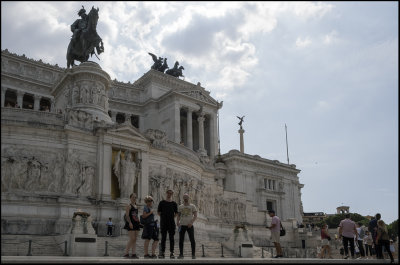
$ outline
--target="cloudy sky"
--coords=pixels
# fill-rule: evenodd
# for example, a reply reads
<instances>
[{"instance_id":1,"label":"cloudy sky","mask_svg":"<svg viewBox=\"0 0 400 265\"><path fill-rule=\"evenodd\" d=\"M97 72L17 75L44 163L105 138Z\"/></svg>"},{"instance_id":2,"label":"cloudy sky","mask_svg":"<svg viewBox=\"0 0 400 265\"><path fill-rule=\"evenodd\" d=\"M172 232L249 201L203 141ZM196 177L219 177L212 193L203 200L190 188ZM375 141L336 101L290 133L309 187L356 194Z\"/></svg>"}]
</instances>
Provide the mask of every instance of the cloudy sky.
<instances>
[{"instance_id":1,"label":"cloudy sky","mask_svg":"<svg viewBox=\"0 0 400 265\"><path fill-rule=\"evenodd\" d=\"M215 99L224 102L220 115L221 154L239 148L238 117L245 115L243 126L246 153L286 163L285 122L288 128L289 160L301 170L300 182L306 185L302 190L302 199L305 212L319 211L333 214L340 205L350 206L350 211L370 216L380 211L383 219L390 223L398 217L398 2L139 2L11 2L1 1L1 49L53 64L66 67L66 50L71 36L70 25L78 18L77 13L83 4L88 13L91 6L100 7L97 31L104 41L105 52L93 60L109 73L111 77L124 82L133 82L149 70L153 62L148 52L167 58L171 68L177 59L184 68L185 80L194 83L200 82Z\"/></svg>"}]
</instances>

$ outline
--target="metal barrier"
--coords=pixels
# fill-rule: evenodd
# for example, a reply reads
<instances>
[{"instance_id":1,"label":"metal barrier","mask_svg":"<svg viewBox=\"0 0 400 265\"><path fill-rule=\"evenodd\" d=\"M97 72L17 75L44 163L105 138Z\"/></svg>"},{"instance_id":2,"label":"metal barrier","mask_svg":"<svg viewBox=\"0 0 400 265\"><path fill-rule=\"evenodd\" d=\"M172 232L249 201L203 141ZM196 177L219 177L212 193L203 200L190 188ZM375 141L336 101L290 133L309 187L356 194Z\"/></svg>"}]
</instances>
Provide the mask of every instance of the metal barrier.
<instances>
[{"instance_id":1,"label":"metal barrier","mask_svg":"<svg viewBox=\"0 0 400 265\"><path fill-rule=\"evenodd\" d=\"M221 242L221 254L222 252L221 257L224 258L223 250L223 246Z\"/></svg>"},{"instance_id":2,"label":"metal barrier","mask_svg":"<svg viewBox=\"0 0 400 265\"><path fill-rule=\"evenodd\" d=\"M27 252L26 256L33 256L32 253L32 248L33 250L32 244L35 243L37 245L48 247L49 246L54 246L54 244L43 244L35 242L32 242L34 241L30 239L30 240L24 242L14 243L1 242L1 244L6 244L17 245L22 244L29 243L28 248L28 254ZM60 245L64 243L65 245L64 256L68 256L67 251L67 241L63 241L65 242L62 242L55 245Z\"/></svg>"},{"instance_id":3,"label":"metal barrier","mask_svg":"<svg viewBox=\"0 0 400 265\"><path fill-rule=\"evenodd\" d=\"M202 243L202 257L205 257L204 246Z\"/></svg>"}]
</instances>

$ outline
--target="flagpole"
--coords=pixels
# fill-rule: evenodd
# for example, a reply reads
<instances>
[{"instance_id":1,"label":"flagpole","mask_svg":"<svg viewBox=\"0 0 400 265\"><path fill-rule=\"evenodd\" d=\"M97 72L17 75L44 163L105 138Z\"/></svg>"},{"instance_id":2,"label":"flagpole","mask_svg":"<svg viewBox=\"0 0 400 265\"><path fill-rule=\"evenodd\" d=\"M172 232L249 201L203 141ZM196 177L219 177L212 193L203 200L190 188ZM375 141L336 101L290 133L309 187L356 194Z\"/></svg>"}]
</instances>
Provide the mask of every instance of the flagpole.
<instances>
[{"instance_id":1,"label":"flagpole","mask_svg":"<svg viewBox=\"0 0 400 265\"><path fill-rule=\"evenodd\" d=\"M288 147L287 132L287 127L285 122L285 126L286 138L286 142L287 156L287 160L289 166L289 160L288 151Z\"/></svg>"}]
</instances>

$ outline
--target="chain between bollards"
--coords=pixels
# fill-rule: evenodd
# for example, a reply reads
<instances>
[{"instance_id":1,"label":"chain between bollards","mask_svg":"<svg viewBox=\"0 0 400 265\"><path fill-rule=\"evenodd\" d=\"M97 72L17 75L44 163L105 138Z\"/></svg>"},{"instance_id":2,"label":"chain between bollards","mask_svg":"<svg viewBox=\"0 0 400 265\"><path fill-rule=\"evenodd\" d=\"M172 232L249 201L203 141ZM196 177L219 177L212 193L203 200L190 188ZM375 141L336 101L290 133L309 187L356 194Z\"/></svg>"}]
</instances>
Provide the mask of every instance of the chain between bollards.
<instances>
[{"instance_id":1,"label":"chain between bollards","mask_svg":"<svg viewBox=\"0 0 400 265\"><path fill-rule=\"evenodd\" d=\"M67 241L64 241L64 252L63 256L68 256L67 249Z\"/></svg>"},{"instance_id":2,"label":"chain between bollards","mask_svg":"<svg viewBox=\"0 0 400 265\"><path fill-rule=\"evenodd\" d=\"M222 254L221 257L223 258L224 257L223 250L223 246L221 242L221 250Z\"/></svg>"},{"instance_id":3,"label":"chain between bollards","mask_svg":"<svg viewBox=\"0 0 400 265\"><path fill-rule=\"evenodd\" d=\"M104 256L109 256L108 251L108 241L105 241L105 251Z\"/></svg>"},{"instance_id":4,"label":"chain between bollards","mask_svg":"<svg viewBox=\"0 0 400 265\"><path fill-rule=\"evenodd\" d=\"M32 242L32 240L29 240L29 245L28 252L27 256L32 256L32 252L31 254L32 250L32 246L31 248Z\"/></svg>"},{"instance_id":5,"label":"chain between bollards","mask_svg":"<svg viewBox=\"0 0 400 265\"><path fill-rule=\"evenodd\" d=\"M202 243L202 257L205 257L204 246Z\"/></svg>"}]
</instances>

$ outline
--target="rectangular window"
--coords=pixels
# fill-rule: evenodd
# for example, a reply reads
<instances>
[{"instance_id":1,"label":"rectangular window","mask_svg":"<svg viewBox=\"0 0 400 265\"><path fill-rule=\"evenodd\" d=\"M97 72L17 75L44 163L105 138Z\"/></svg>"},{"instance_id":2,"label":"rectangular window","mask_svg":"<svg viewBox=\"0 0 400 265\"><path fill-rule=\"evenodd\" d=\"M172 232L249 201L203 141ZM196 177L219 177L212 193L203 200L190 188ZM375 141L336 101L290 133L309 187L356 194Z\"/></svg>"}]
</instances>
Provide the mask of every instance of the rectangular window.
<instances>
[{"instance_id":1,"label":"rectangular window","mask_svg":"<svg viewBox=\"0 0 400 265\"><path fill-rule=\"evenodd\" d=\"M274 191L276 186L275 185L275 180L272 181L273 186L272 188Z\"/></svg>"},{"instance_id":2,"label":"rectangular window","mask_svg":"<svg viewBox=\"0 0 400 265\"><path fill-rule=\"evenodd\" d=\"M269 186L268 184L270 191L272 188L272 181L270 180L268 180Z\"/></svg>"},{"instance_id":3,"label":"rectangular window","mask_svg":"<svg viewBox=\"0 0 400 265\"><path fill-rule=\"evenodd\" d=\"M265 189L268 189L268 180L266 179L264 179L264 185Z\"/></svg>"},{"instance_id":4,"label":"rectangular window","mask_svg":"<svg viewBox=\"0 0 400 265\"><path fill-rule=\"evenodd\" d=\"M267 212L269 210L273 210L273 202L271 201L267 201Z\"/></svg>"}]
</instances>

